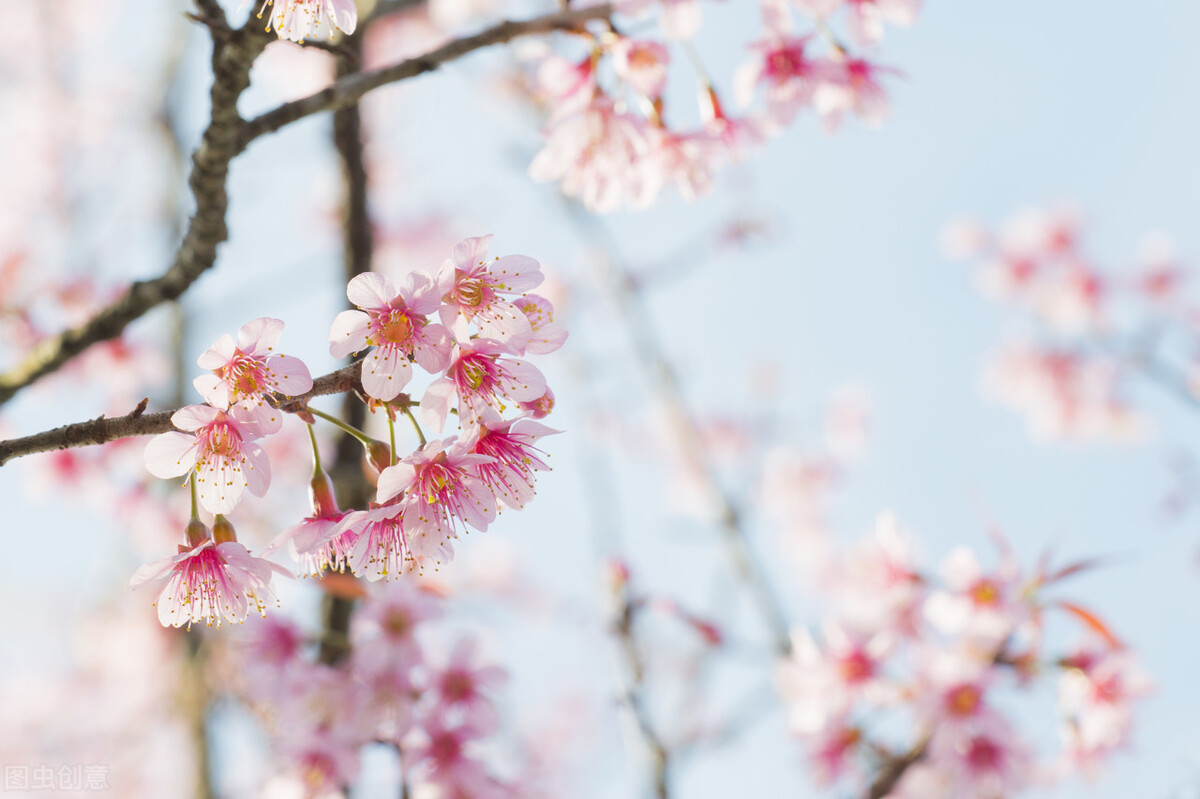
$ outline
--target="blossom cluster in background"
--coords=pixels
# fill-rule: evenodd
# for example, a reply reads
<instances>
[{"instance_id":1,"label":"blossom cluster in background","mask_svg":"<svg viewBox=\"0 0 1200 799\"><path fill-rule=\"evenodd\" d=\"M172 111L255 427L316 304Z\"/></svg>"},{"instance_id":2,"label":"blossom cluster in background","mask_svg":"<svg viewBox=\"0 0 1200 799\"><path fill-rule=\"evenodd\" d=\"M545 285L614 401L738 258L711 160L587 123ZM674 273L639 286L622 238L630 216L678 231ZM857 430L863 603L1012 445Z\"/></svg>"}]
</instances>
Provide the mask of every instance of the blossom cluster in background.
<instances>
[{"instance_id":1,"label":"blossom cluster in background","mask_svg":"<svg viewBox=\"0 0 1200 799\"><path fill-rule=\"evenodd\" d=\"M894 71L855 51L835 34L833 26L844 19L856 47L871 48L882 38L885 24L911 25L915 20L919 0L831 0L761 0L763 38L749 46L746 60L723 90L709 78L691 41L701 26L703 14L699 0L624 0L615 4L619 14L633 16L628 26L620 20L603 34L585 36L576 56L550 51L536 64L534 92L550 110L545 144L528 169L534 180L560 182L562 191L595 212L647 208L672 184L686 200L710 192L717 169L744 157L752 146L779 132L803 110L814 109L829 130L836 129L845 115L854 114L873 126L881 123L888 109L883 80ZM673 71L691 70L699 107L680 109L667 84ZM653 14L662 40L644 35L640 18Z\"/></svg>"},{"instance_id":2,"label":"blossom cluster in background","mask_svg":"<svg viewBox=\"0 0 1200 799\"><path fill-rule=\"evenodd\" d=\"M1104 265L1086 249L1082 219L1072 208L1056 207L1020 211L994 232L971 220L954 224L943 233L943 248L950 257L975 261L978 287L986 296L1022 312L1025 331L994 355L987 374L988 389L997 399L1026 416L1032 432L1040 437L1126 441L1142 435L1149 422L1129 401L1134 377L1155 381L1193 401L1200 396L1200 307L1187 291L1188 269L1179 261L1169 239L1162 233L1147 233L1132 261L1120 269Z\"/></svg>"},{"instance_id":3,"label":"blossom cluster in background","mask_svg":"<svg viewBox=\"0 0 1200 799\"><path fill-rule=\"evenodd\" d=\"M888 796L909 799L933 796L980 797L1010 796L1076 772L1090 778L1108 756L1127 747L1135 702L1150 690L1149 680L1107 625L1088 609L1052 595L1058 582L1088 568L1086 561L1054 569L1044 559L1034 570L1023 570L1001 539L999 564L987 568L973 550L961 546L945 557L936 575L925 572L915 558L913 542L890 514L880 517L875 534L829 566L822 582L830 606L818 633L801 630L794 635L793 654L778 670L778 687L789 706L791 729L803 739L817 783L847 785L872 779L870 764L882 756L916 759ZM1040 753L1009 710L1013 691L1032 694L1041 681L1056 681L1062 752L1055 760ZM1045 625L1055 613L1077 621L1078 643L1064 650L1051 647L1045 636Z\"/></svg>"}]
</instances>

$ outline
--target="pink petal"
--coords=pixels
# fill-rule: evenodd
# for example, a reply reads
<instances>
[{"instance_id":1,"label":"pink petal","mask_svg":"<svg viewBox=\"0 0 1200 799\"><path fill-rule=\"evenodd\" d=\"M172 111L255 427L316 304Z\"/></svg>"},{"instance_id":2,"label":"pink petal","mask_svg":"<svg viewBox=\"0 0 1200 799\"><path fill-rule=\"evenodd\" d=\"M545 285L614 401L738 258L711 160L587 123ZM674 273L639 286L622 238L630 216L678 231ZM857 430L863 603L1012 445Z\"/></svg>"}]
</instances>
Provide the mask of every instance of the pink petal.
<instances>
[{"instance_id":1,"label":"pink petal","mask_svg":"<svg viewBox=\"0 0 1200 799\"><path fill-rule=\"evenodd\" d=\"M354 310L347 310L339 313L335 318L330 330L330 354L337 358L342 358L366 348L370 317L365 312Z\"/></svg>"},{"instance_id":2,"label":"pink petal","mask_svg":"<svg viewBox=\"0 0 1200 799\"><path fill-rule=\"evenodd\" d=\"M455 396L455 389L453 381L448 378L442 378L429 385L421 401L421 411L422 421L436 432L441 432L444 427L451 403L451 398Z\"/></svg>"},{"instance_id":3,"label":"pink petal","mask_svg":"<svg viewBox=\"0 0 1200 799\"><path fill-rule=\"evenodd\" d=\"M243 453L247 459L247 463L243 464L243 473L248 488L253 495L263 497L269 486L271 477L270 464L266 454L261 447L252 443L244 448Z\"/></svg>"},{"instance_id":4,"label":"pink petal","mask_svg":"<svg viewBox=\"0 0 1200 799\"><path fill-rule=\"evenodd\" d=\"M201 354L197 361L198 366L207 370L214 370L225 366L233 357L236 348L233 339L228 334L224 334L214 343L212 347Z\"/></svg>"},{"instance_id":5,"label":"pink petal","mask_svg":"<svg viewBox=\"0 0 1200 799\"><path fill-rule=\"evenodd\" d=\"M230 403L230 391L229 384L211 373L196 377L193 381L193 385L206 402L215 407L223 409L227 409Z\"/></svg>"},{"instance_id":6,"label":"pink petal","mask_svg":"<svg viewBox=\"0 0 1200 799\"><path fill-rule=\"evenodd\" d=\"M484 236L468 238L460 242L453 248L452 256L458 268L467 271L479 265L481 261L486 261L488 247L493 235L489 234Z\"/></svg>"},{"instance_id":7,"label":"pink petal","mask_svg":"<svg viewBox=\"0 0 1200 799\"><path fill-rule=\"evenodd\" d=\"M265 355L278 344L284 328L284 322L278 319L263 317L251 321L241 327L238 332L238 348L247 354L258 355Z\"/></svg>"},{"instance_id":8,"label":"pink petal","mask_svg":"<svg viewBox=\"0 0 1200 799\"><path fill-rule=\"evenodd\" d=\"M283 355L269 361L269 365L274 373L277 389L283 393L294 396L308 392L312 387L313 381L308 368L299 358Z\"/></svg>"},{"instance_id":9,"label":"pink petal","mask_svg":"<svg viewBox=\"0 0 1200 799\"><path fill-rule=\"evenodd\" d=\"M502 290L514 292L525 292L534 289L544 281L544 275L541 271L539 262L530 257L521 255L509 255L500 258L488 266L488 272L501 283Z\"/></svg>"},{"instance_id":10,"label":"pink petal","mask_svg":"<svg viewBox=\"0 0 1200 799\"><path fill-rule=\"evenodd\" d=\"M378 491L377 502L382 503L387 502L409 488L415 479L416 470L413 465L401 462L384 469L379 476L377 486Z\"/></svg>"},{"instance_id":11,"label":"pink petal","mask_svg":"<svg viewBox=\"0 0 1200 799\"><path fill-rule=\"evenodd\" d=\"M387 401L396 397L410 381L412 377L412 370L408 359L395 347L377 347L372 349L364 361L362 367L361 381L368 395L376 399Z\"/></svg>"},{"instance_id":12,"label":"pink petal","mask_svg":"<svg viewBox=\"0 0 1200 799\"><path fill-rule=\"evenodd\" d=\"M172 423L176 428L186 431L195 431L210 424L217 419L221 411L215 408L204 405L188 405L175 412L171 418Z\"/></svg>"},{"instance_id":13,"label":"pink petal","mask_svg":"<svg viewBox=\"0 0 1200 799\"><path fill-rule=\"evenodd\" d=\"M386 307L398 295L393 284L387 277L373 272L369 272L353 277L347 287L347 296L352 303L364 309L377 309Z\"/></svg>"},{"instance_id":14,"label":"pink petal","mask_svg":"<svg viewBox=\"0 0 1200 799\"><path fill-rule=\"evenodd\" d=\"M195 463L197 454L195 436L178 432L168 432L154 437L147 445L145 452L145 460L148 471L155 476L164 479L181 476L191 470Z\"/></svg>"}]
</instances>

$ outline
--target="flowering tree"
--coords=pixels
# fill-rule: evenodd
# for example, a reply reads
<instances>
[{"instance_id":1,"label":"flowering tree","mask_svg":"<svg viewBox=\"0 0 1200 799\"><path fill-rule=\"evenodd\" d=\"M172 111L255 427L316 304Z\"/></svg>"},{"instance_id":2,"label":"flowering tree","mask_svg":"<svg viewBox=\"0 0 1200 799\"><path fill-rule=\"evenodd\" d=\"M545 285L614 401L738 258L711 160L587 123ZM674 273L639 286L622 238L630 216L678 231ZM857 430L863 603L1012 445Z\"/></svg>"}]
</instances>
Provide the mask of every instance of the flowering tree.
<instances>
[{"instance_id":1,"label":"flowering tree","mask_svg":"<svg viewBox=\"0 0 1200 799\"><path fill-rule=\"evenodd\" d=\"M869 409L861 391L833 391L823 422L787 406L713 411L701 391L734 391L747 370L677 349L696 330L671 330L663 286L757 240L771 225L753 214L725 215L656 262L624 228L677 201L699 201L748 160L773 158L771 141L831 142L812 131L883 125L899 71L881 54L896 30L918 22L919 0L627 0L528 4L457 0L195 0L194 4L30 4L12 13L18 45L1 56L18 125L5 124L9 209L0 223L0 323L4 330L0 464L27 464L26 480L112 524L102 547L113 572L98 586L64 586L63 596L90 595L80 655L30 692L14 677L5 790L108 790L118 795L512 797L727 795L766 729L775 772L757 785L803 784L832 796L993 798L1098 775L1129 742L1137 707L1152 685L1137 656L1074 579L1101 561L1022 549L990 522L929 560L902 519L882 508L862 540L842 541L831 518L835 486L852 479L868 438ZM987 259L985 284L1033 309L1050 328L1086 339L1087 354L1027 347L998 367L1000 394L1033 414L1037 431L1071 435L1129 433L1137 416L1114 394L1126 362L1195 401L1195 380L1168 370L1145 342L1166 322L1191 325L1175 266L1157 255L1128 291L1156 320L1127 336L1111 334L1102 304L1110 285L1079 254L1072 220L1048 214L997 237L960 226L950 242ZM474 149L504 143L519 127L522 196L510 196L469 160ZM718 314L683 314L687 327L714 331L748 353L766 350L731 297ZM515 242L496 221L527 200L549 245ZM446 85L425 106L393 85ZM678 512L665 530L645 508L665 497ZM633 474L636 512L622 512L617 482ZM59 702L88 721L67 731L55 724ZM619 721L629 750L615 771L612 729ZM771 376L750 377L756 397L772 397ZM711 31L752 31L736 49Z\"/></svg>"}]
</instances>

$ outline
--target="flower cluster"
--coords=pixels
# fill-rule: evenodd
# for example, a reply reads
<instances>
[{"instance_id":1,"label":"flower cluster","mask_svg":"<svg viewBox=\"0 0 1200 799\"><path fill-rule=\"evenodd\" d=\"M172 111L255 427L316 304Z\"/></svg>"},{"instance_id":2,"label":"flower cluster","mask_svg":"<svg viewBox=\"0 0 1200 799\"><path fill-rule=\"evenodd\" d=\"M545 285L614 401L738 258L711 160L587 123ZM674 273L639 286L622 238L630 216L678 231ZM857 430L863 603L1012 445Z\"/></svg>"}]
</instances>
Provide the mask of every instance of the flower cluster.
<instances>
[{"instance_id":1,"label":"flower cluster","mask_svg":"<svg viewBox=\"0 0 1200 799\"><path fill-rule=\"evenodd\" d=\"M567 335L553 320L553 307L546 299L527 293L544 279L537 261L521 255L487 259L488 237L467 239L456 246L435 276L416 269L397 284L377 273L359 274L348 283L347 296L356 308L338 314L330 329L330 353L339 358L364 351L359 380L372 410L385 410L393 444L388 446L312 408L302 412L327 418L362 440L377 478L377 501L364 509L341 510L320 460L316 437L312 437L315 466L311 486L312 514L276 537L263 555L288 545L305 575L336 569L375 581L450 559L453 539L469 527L484 531L503 507L520 508L533 497L536 473L548 468L535 443L555 431L539 422L554 406L544 375L523 356L556 351ZM224 336L197 361L207 372L193 381L207 404L184 407L171 416L177 430L154 437L144 451L148 471L163 479L187 475L193 495L193 520L179 555L142 567L133 583L162 585L158 611L164 624L240 622L273 597L268 582L275 565L244 550L224 515L233 511L246 491L261 498L270 484L270 463L259 441L282 428L281 401L307 394L314 383L302 360L275 352L284 323L263 317L242 327L235 338ZM407 414L416 428L420 446L406 456L394 449L396 413ZM460 433L428 442L412 408L419 406L426 427L441 432L451 412L458 416ZM404 394L419 368L432 377L419 404ZM212 537L198 515L200 508L217 516Z\"/></svg>"},{"instance_id":2,"label":"flower cluster","mask_svg":"<svg viewBox=\"0 0 1200 799\"><path fill-rule=\"evenodd\" d=\"M483 759L488 743L502 728L494 699L507 680L504 670L481 659L474 639L460 635L448 639L438 622L444 611L444 601L434 589L410 578L392 583L364 595L351 627L349 654L332 666L314 657L316 650L298 627L275 617L250 627L248 639L230 658L231 682L249 703L259 711L273 731L272 741L281 770L278 784L303 786L309 795L324 795L354 781L360 768L361 751L369 744L389 744L399 755L408 787L418 796L516 797L521 794L519 776L498 777Z\"/></svg>"},{"instance_id":3,"label":"flower cluster","mask_svg":"<svg viewBox=\"0 0 1200 799\"><path fill-rule=\"evenodd\" d=\"M564 194L578 198L592 211L607 212L623 207L644 208L654 203L664 187L673 183L687 200L711 190L716 169L743 156L747 147L781 131L804 108L814 109L830 131L850 112L872 125L881 123L889 107L882 81L892 70L854 52L835 35L832 25L844 8L852 40L861 47L872 47L882 38L884 21L905 26L915 21L918 0L761 0L765 37L749 46L749 57L732 78L733 96L744 115L732 115L690 51L699 89L698 126L686 131L670 121L667 85L673 45L686 48L702 23L698 0L623 0L614 4L619 14L639 16L658 10L658 27L667 42L621 34L621 25L587 39L587 51L573 58L551 53L537 65L535 92L551 108L545 147L534 158L529 172L536 181L559 181ZM809 31L797 33L792 6L807 17Z\"/></svg>"},{"instance_id":4,"label":"flower cluster","mask_svg":"<svg viewBox=\"0 0 1200 799\"><path fill-rule=\"evenodd\" d=\"M1045 563L1031 573L1023 572L1001 541L1001 563L989 570L969 548L957 548L946 557L937 576L920 572L907 537L891 516L881 517L876 535L832 567L828 583L836 607L817 635L804 630L794 634L793 655L778 669L778 687L790 707L791 728L805 741L817 779L826 784L863 778L867 762L912 760L889 797L989 797L1014 795L1042 777L1080 771L1086 775L1129 741L1132 704L1148 692L1150 685L1131 655L1098 617L1076 604L1047 596L1057 582L1088 567L1082 562L1052 571ZM1055 762L1040 762L1000 698L1005 689L1028 689L1039 680L1057 678L1064 748ZM1086 634L1079 646L1065 653L1046 652L1042 633L1049 611L1058 611L1081 623ZM905 718L911 739L892 738L885 718Z\"/></svg>"},{"instance_id":5,"label":"flower cluster","mask_svg":"<svg viewBox=\"0 0 1200 799\"><path fill-rule=\"evenodd\" d=\"M1102 268L1083 246L1081 219L1072 209L1054 208L1020 211L994 232L974 222L959 222L945 231L943 244L949 256L975 259L981 292L1021 310L1031 330L1003 348L988 370L988 387L999 400L1024 414L1036 436L1075 439L1093 438L1123 441L1139 436L1147 423L1126 399L1130 374L1143 373L1186 395L1200 397L1200 368L1194 355L1200 348L1196 331L1197 305L1185 295L1186 271L1177 260L1169 242L1160 233L1145 237L1133 269L1122 271Z\"/></svg>"}]
</instances>

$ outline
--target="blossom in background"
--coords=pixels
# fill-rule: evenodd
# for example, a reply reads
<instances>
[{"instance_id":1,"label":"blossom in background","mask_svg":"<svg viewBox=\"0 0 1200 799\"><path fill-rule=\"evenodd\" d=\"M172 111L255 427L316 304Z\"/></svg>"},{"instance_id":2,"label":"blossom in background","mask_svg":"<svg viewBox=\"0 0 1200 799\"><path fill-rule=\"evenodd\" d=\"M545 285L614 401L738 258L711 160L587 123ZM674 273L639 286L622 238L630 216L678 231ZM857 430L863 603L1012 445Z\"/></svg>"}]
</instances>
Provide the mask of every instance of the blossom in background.
<instances>
[{"instance_id":1,"label":"blossom in background","mask_svg":"<svg viewBox=\"0 0 1200 799\"><path fill-rule=\"evenodd\" d=\"M514 339L514 346L522 346L532 333L528 318L505 295L522 294L540 285L544 278L537 260L521 255L510 255L488 260L487 249L492 235L465 239L455 247L450 258L444 263L437 277L438 290L444 303L439 312L443 324L451 330L459 342L469 341L468 324L475 323L481 337L507 342Z\"/></svg>"},{"instance_id":2,"label":"blossom in background","mask_svg":"<svg viewBox=\"0 0 1200 799\"><path fill-rule=\"evenodd\" d=\"M680 41L690 40L699 29L702 21L701 11L696 0L618 0L613 4L618 13L634 15L642 14L653 5L660 5L659 26L667 38Z\"/></svg>"},{"instance_id":3,"label":"blossom in background","mask_svg":"<svg viewBox=\"0 0 1200 799\"><path fill-rule=\"evenodd\" d=\"M448 363L451 343L448 331L440 324L430 323L427 317L440 306L440 298L433 280L423 272L412 272L402 280L398 290L388 278L376 273L359 274L347 285L347 296L360 310L343 311L336 316L330 331L330 352L334 357L343 358L368 347L372 348L363 363L361 380L368 395L383 401L394 399L412 379L411 358L430 374L442 371Z\"/></svg>"},{"instance_id":4,"label":"blossom in background","mask_svg":"<svg viewBox=\"0 0 1200 799\"><path fill-rule=\"evenodd\" d=\"M264 495L270 483L270 464L261 447L251 442L264 434L258 418L250 412L236 406L226 411L204 405L192 405L179 409L171 418L172 424L184 432L170 432L158 435L149 442L145 451L146 468L158 478L176 477L193 472L200 504L211 513L227 513L235 507L246 489L259 498Z\"/></svg>"},{"instance_id":5,"label":"blossom in background","mask_svg":"<svg viewBox=\"0 0 1200 799\"><path fill-rule=\"evenodd\" d=\"M265 615L266 603L276 601L269 584L272 571L291 577L287 570L265 559L252 556L242 544L232 540L217 544L209 537L192 547L181 545L179 554L143 566L136 571L129 586L136 589L148 585L163 585L157 603L159 620L165 626L177 627L201 621L209 625L220 626L222 619L237 623L243 622L252 608Z\"/></svg>"},{"instance_id":6,"label":"blossom in background","mask_svg":"<svg viewBox=\"0 0 1200 799\"><path fill-rule=\"evenodd\" d=\"M637 93L652 100L657 99L662 95L666 84L669 61L669 52L665 46L657 42L620 37L611 48L614 72Z\"/></svg>"},{"instance_id":7,"label":"blossom in background","mask_svg":"<svg viewBox=\"0 0 1200 799\"><path fill-rule=\"evenodd\" d=\"M602 95L585 107L551 120L546 145L534 158L528 170L534 181L561 181L561 189L565 195L579 198L589 210L599 213L612 212L624 205L634 208L646 208L655 200L662 185L662 176L648 157L654 152L654 132L642 118L617 110L612 100Z\"/></svg>"},{"instance_id":8,"label":"blossom in background","mask_svg":"<svg viewBox=\"0 0 1200 799\"><path fill-rule=\"evenodd\" d=\"M308 39L326 37L332 27L347 35L352 34L357 27L357 8L354 0L264 0L256 15L261 18L269 5L272 9L269 18L268 30L273 28L279 37L291 41L302 42ZM242 9L255 0L243 0Z\"/></svg>"},{"instance_id":9,"label":"blossom in background","mask_svg":"<svg viewBox=\"0 0 1200 799\"><path fill-rule=\"evenodd\" d=\"M259 318L239 328L236 344L230 335L222 335L214 345L199 357L197 365L212 372L198 377L192 383L210 405L222 409L237 405L256 414L265 433L277 432L282 422L279 412L264 404L264 395L269 392L279 392L289 395L303 394L312 388L312 378L306 365L296 357L273 353L285 324L279 319Z\"/></svg>"}]
</instances>

